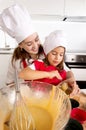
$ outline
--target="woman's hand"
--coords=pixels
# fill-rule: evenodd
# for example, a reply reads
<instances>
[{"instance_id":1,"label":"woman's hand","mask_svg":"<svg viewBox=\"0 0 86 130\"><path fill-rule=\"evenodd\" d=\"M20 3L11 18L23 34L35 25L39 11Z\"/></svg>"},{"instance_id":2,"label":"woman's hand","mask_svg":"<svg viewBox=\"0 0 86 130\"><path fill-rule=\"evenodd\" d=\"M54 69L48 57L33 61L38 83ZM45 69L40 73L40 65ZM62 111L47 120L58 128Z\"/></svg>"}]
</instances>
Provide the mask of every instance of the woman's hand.
<instances>
[{"instance_id":1,"label":"woman's hand","mask_svg":"<svg viewBox=\"0 0 86 130\"><path fill-rule=\"evenodd\" d=\"M72 89L72 93L71 91L70 97L72 97L77 94L80 93L80 89L77 83L75 82L77 81L71 81L73 82L69 82L68 84Z\"/></svg>"},{"instance_id":2,"label":"woman's hand","mask_svg":"<svg viewBox=\"0 0 86 130\"><path fill-rule=\"evenodd\" d=\"M51 79L55 77L61 80L62 80L62 78L58 71L56 70L54 71L49 72L49 77L47 77Z\"/></svg>"}]
</instances>

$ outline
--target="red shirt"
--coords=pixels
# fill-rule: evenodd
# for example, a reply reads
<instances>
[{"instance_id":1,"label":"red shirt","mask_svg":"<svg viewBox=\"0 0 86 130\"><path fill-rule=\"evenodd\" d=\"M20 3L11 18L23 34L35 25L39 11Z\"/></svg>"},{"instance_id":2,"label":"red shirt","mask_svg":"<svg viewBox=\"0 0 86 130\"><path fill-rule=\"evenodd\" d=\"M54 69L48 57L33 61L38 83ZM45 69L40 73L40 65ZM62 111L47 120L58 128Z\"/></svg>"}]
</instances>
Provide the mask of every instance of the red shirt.
<instances>
[{"instance_id":1,"label":"red shirt","mask_svg":"<svg viewBox=\"0 0 86 130\"><path fill-rule=\"evenodd\" d=\"M62 70L57 72L61 73L60 74L62 78L62 80L59 79L55 77L51 79L50 78L46 78L40 79L37 81L45 82L55 85L57 85L62 81L66 79L66 71L64 70ZM36 60L35 59L34 63L36 70L43 71L47 71L48 72L52 71L57 70L57 68L51 65L47 66L44 64L46 63Z\"/></svg>"}]
</instances>

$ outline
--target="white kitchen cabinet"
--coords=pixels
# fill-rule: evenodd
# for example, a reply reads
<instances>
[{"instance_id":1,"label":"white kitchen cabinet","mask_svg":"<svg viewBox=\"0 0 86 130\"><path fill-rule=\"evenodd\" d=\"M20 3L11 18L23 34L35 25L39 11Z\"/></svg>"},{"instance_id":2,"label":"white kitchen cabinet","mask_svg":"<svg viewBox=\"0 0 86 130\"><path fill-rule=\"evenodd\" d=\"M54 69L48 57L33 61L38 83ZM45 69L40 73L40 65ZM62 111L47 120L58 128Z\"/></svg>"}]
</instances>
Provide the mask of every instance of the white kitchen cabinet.
<instances>
[{"instance_id":1,"label":"white kitchen cabinet","mask_svg":"<svg viewBox=\"0 0 86 130\"><path fill-rule=\"evenodd\" d=\"M44 15L47 16L57 16L58 19L58 16L62 16L63 18L64 14L66 16L86 16L86 0L50 0L52 1L48 0L15 0L17 1L13 0L14 1L10 0L0 0L0 11L3 11L1 10L15 3L18 3L23 5L26 6L28 10L31 15L39 15L40 19L42 18L40 16ZM36 16L37 18L39 17L37 16Z\"/></svg>"},{"instance_id":2,"label":"white kitchen cabinet","mask_svg":"<svg viewBox=\"0 0 86 130\"><path fill-rule=\"evenodd\" d=\"M14 1L10 0L0 0L0 11L5 8L15 3L19 3L26 6L29 11L30 14L36 14L51 15L63 15L64 1L65 0L50 0L52 1L48 0L15 0L17 1L13 0Z\"/></svg>"},{"instance_id":3,"label":"white kitchen cabinet","mask_svg":"<svg viewBox=\"0 0 86 130\"><path fill-rule=\"evenodd\" d=\"M22 5L25 5L28 9L30 14L42 14L45 15L43 14L48 15L62 15L63 13L64 4L64 0L17 0L17 2L22 3L24 4Z\"/></svg>"},{"instance_id":4,"label":"white kitchen cabinet","mask_svg":"<svg viewBox=\"0 0 86 130\"><path fill-rule=\"evenodd\" d=\"M2 53L0 53L0 89L2 86L3 88L6 80L6 78L8 67L9 61L12 54Z\"/></svg>"},{"instance_id":5,"label":"white kitchen cabinet","mask_svg":"<svg viewBox=\"0 0 86 130\"><path fill-rule=\"evenodd\" d=\"M0 11L1 11L6 8L12 5L13 3L14 5L14 0L0 0Z\"/></svg>"},{"instance_id":6,"label":"white kitchen cabinet","mask_svg":"<svg viewBox=\"0 0 86 130\"><path fill-rule=\"evenodd\" d=\"M65 4L64 3L65 6L65 10L64 8L65 12L64 10L66 16L86 16L86 0L64 0Z\"/></svg>"}]
</instances>

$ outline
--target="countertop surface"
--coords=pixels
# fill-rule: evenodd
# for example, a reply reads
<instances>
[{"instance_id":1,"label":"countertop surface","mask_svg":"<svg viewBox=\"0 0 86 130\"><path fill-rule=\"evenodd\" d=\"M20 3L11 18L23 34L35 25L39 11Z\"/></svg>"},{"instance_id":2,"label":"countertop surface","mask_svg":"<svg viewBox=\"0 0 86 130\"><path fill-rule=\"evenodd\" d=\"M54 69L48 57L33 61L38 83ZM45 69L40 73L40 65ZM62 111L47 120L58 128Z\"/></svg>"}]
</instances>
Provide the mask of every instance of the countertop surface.
<instances>
[{"instance_id":1,"label":"countertop surface","mask_svg":"<svg viewBox=\"0 0 86 130\"><path fill-rule=\"evenodd\" d=\"M0 54L12 54L14 50L15 49L9 48L2 48L4 49L0 48Z\"/></svg>"}]
</instances>

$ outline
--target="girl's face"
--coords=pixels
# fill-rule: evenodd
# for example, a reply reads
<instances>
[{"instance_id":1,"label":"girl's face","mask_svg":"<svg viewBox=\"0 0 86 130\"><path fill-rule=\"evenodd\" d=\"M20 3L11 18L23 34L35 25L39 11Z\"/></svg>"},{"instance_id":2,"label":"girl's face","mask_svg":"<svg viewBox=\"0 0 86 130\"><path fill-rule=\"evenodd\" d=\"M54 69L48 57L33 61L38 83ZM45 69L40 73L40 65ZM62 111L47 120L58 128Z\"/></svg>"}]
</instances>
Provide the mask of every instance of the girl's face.
<instances>
[{"instance_id":1,"label":"girl's face","mask_svg":"<svg viewBox=\"0 0 86 130\"><path fill-rule=\"evenodd\" d=\"M39 37L37 33L35 33L33 34L28 37L23 41L22 42L19 46L20 46L22 50L22 48L31 55L32 53L32 55L37 54L39 50L40 42Z\"/></svg>"},{"instance_id":2,"label":"girl's face","mask_svg":"<svg viewBox=\"0 0 86 130\"><path fill-rule=\"evenodd\" d=\"M60 64L64 57L65 49L64 47L57 47L54 49L49 53L48 52L48 56L47 54L48 61L50 64L51 65L55 66L55 67Z\"/></svg>"}]
</instances>

